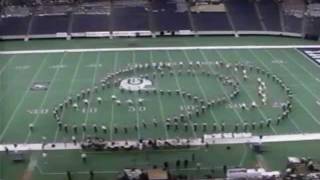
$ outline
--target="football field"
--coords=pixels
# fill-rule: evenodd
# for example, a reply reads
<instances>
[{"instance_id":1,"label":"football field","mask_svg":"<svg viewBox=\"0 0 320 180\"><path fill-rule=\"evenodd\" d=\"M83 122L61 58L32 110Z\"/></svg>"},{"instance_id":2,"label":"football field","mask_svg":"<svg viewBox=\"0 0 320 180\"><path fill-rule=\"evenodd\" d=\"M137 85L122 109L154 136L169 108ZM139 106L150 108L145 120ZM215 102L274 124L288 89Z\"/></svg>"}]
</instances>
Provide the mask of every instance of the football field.
<instances>
[{"instance_id":1,"label":"football field","mask_svg":"<svg viewBox=\"0 0 320 180\"><path fill-rule=\"evenodd\" d=\"M81 141L89 137L99 137L108 141L152 139L199 138L205 134L250 132L255 135L271 135L319 133L320 123L320 101L319 97L320 87L320 74L319 67L296 48L261 46L252 47L230 46L207 46L203 48L178 46L170 48L102 48L50 50L4 51L0 55L0 101L1 105L0 144L69 143L73 140ZM269 149L280 153L258 157L245 145L232 145L231 153L226 154L225 149L227 145L213 145L208 148L196 147L189 149L176 149L160 151L108 152L88 152L89 161L85 164L81 162L80 150L52 151L44 158L41 151L27 153L29 162L17 165L12 163L8 157L1 153L2 179L22 178L28 168L34 179L64 179L66 170L73 172L76 179L88 179L88 170L97 171L97 179L115 177L118 172L127 167L149 167L153 165L161 166L164 160L174 163L176 159L189 157L191 153L197 153L197 159L201 164L201 168L197 169L195 163L184 169L172 169L173 173L190 173L194 176L209 174L221 175L221 164L227 164L231 166L247 166L252 167L261 166L260 162L270 169L281 168L278 162L291 152L299 154L304 151L300 145L296 148L295 143L286 143L291 150L282 150L277 143L270 145ZM307 148L318 141L303 142ZM281 155L277 160L269 160Z\"/></svg>"}]
</instances>

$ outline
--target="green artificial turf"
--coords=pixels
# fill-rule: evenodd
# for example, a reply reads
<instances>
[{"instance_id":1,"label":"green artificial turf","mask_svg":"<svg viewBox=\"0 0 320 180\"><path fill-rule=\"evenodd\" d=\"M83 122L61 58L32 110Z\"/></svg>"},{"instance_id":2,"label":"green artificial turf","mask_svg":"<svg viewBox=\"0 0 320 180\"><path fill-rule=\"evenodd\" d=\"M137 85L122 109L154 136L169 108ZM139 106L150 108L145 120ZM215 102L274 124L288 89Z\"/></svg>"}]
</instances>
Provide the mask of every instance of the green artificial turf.
<instances>
[{"instance_id":1,"label":"green artificial turf","mask_svg":"<svg viewBox=\"0 0 320 180\"><path fill-rule=\"evenodd\" d=\"M23 54L0 55L0 100L1 104L0 143L40 143L45 135L48 142L70 142L73 135L80 140L85 136L98 136L110 140L120 140L156 138L199 137L207 133L220 133L222 123L226 125L226 132L232 132L236 123L241 127L239 131L243 131L243 124L276 119L280 109L277 105L286 99L285 94L278 85L269 78L255 72L249 73L248 81L243 81L241 73L217 68L213 63L217 61L233 64L241 63L261 68L281 78L293 92L293 110L289 117L277 125L273 122L271 127L248 129L254 134L286 134L319 132L320 116L318 101L320 70L295 49L231 49L229 50L172 50L91 52ZM179 150L157 151L113 152L89 153L87 165L81 162L79 151L50 151L47 158L43 158L40 152L28 152L28 162L20 164L13 164L8 156L2 153L0 167L0 180L20 179L28 168L33 169L32 179L66 179L65 171L70 170L76 179L88 179L88 170L97 171L97 179L114 178L123 168L132 167L150 168L154 165L162 166L164 161L169 161L172 172L176 174L187 173L192 177L198 177L210 174L222 176L221 166L225 164L231 166L257 167L261 161L267 169L284 169L286 157L292 155L317 157L317 141L306 142L278 143L266 144L266 153L261 156L253 153L247 145L231 145L231 150L227 151L225 145L218 145L207 148L196 148ZM185 108L194 108L192 101L174 95L144 94L121 92L117 87L98 92L91 97L89 109L79 102L80 108L77 112L70 108L65 112L63 120L70 127L77 125L80 131L75 135L71 129L67 133L59 130L51 111L68 96L74 96L82 90L94 87L104 77L111 73L125 68L129 65L151 63L160 61L173 63L182 62L204 62L209 64L198 71L194 69L196 75L188 75L187 69L182 69L182 75L178 75L179 69L175 69L172 77L166 69L165 77L158 76L152 80L154 88L166 90L181 89L206 100L222 97L230 93L231 89L222 85L217 78L204 76L200 71L223 74L234 77L240 81L240 93L238 98L210 109L206 114L186 121L189 127L188 131L184 131L183 124L179 124L179 130L165 128L165 120L183 112ZM310 42L296 39L265 37L243 37L235 40L229 37L219 37L215 38L201 38L194 40L187 38L161 38L157 40L146 39L114 40L90 40L54 41L9 42L1 43L4 50L34 49L122 47L128 47L131 42L134 47L153 46L221 45L263 44L314 44ZM238 104L261 100L257 97L257 80L260 76L266 82L268 95L268 104L256 110L241 110ZM177 159L189 159L193 152L198 159L185 169L176 170L174 165ZM35 82L49 85L47 91L35 91L29 90ZM136 105L129 107L124 102L129 99L136 101L139 97L145 100L143 106ZM137 71L124 77L133 77L148 73L150 77L153 71ZM119 107L109 98L114 94L123 102ZM88 129L85 133L80 128L82 123L87 123ZM104 102L100 105L95 101L96 97L102 97ZM92 127L93 123L100 127L96 134ZM193 122L200 125L197 130L192 130ZM100 128L103 124L107 129L107 133L103 133ZM29 124L34 124L34 132L29 131ZM207 123L208 129L204 132L202 123ZM217 124L218 130L212 131L212 124ZM200 170L196 170L196 161L201 164ZM158 126L154 128L153 119L157 119ZM30 168L30 162L36 162L37 166ZM123 131L124 127L128 127L128 134ZM142 125L145 121L147 128ZM139 127L136 131L133 126Z\"/></svg>"}]
</instances>

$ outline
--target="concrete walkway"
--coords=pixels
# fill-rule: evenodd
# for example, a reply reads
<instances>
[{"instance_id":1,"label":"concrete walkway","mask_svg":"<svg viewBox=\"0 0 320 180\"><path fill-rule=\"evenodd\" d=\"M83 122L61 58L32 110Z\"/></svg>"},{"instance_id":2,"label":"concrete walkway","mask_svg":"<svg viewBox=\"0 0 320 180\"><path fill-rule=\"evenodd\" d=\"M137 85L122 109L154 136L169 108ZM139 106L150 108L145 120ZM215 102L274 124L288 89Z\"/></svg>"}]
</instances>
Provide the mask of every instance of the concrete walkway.
<instances>
[{"instance_id":1,"label":"concrete walkway","mask_svg":"<svg viewBox=\"0 0 320 180\"><path fill-rule=\"evenodd\" d=\"M189 144L191 146L204 146L207 144L211 145L218 144L248 144L255 143L288 142L299 141L320 140L320 133L293 134L289 135L273 135L263 136L262 138L258 136L254 136L250 133L240 133L236 134L228 133L222 134L212 134L204 135L203 139L199 138L189 139L170 139L166 140L158 141L158 145L163 146L165 141L177 146L181 146ZM82 148L79 143L75 144L71 142L69 143L55 143L55 146L53 148L52 143L41 144L43 143L23 144L0 144L0 152L6 150L6 148L11 151L31 151L54 150L78 150ZM114 141L112 146L110 141L106 141L106 143L109 147L116 146L133 146L138 148L142 145L135 141Z\"/></svg>"}]
</instances>

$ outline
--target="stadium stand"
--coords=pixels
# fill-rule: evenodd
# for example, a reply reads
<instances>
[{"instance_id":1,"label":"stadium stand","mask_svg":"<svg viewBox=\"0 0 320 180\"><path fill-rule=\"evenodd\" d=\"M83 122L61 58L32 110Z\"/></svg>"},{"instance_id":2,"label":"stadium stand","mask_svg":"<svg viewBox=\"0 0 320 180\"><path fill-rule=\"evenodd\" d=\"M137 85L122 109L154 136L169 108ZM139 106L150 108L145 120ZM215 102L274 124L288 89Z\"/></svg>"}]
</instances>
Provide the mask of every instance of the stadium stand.
<instances>
[{"instance_id":1,"label":"stadium stand","mask_svg":"<svg viewBox=\"0 0 320 180\"><path fill-rule=\"evenodd\" d=\"M168 12L155 12L153 13L155 24L155 29L158 31L171 31L186 30L190 30L191 28L187 13ZM170 19L170 21L167 20Z\"/></svg>"},{"instance_id":2,"label":"stadium stand","mask_svg":"<svg viewBox=\"0 0 320 180\"><path fill-rule=\"evenodd\" d=\"M311 39L319 39L320 31L319 32L320 26L320 3L316 3L318 2L314 3L311 3L307 5L307 9L305 13L304 32L306 37L310 38Z\"/></svg>"},{"instance_id":3,"label":"stadium stand","mask_svg":"<svg viewBox=\"0 0 320 180\"><path fill-rule=\"evenodd\" d=\"M25 17L13 17L1 18L0 21L0 35L4 35L11 36L16 35L14 36L21 35L25 35L27 34L28 26L30 19L29 15Z\"/></svg>"},{"instance_id":4,"label":"stadium stand","mask_svg":"<svg viewBox=\"0 0 320 180\"><path fill-rule=\"evenodd\" d=\"M209 4L203 5L205 4L199 5L195 5L191 7L192 18L193 18L196 30L201 31L231 31L232 29L227 17L226 11L225 7L223 3L218 3L220 4Z\"/></svg>"},{"instance_id":5,"label":"stadium stand","mask_svg":"<svg viewBox=\"0 0 320 180\"><path fill-rule=\"evenodd\" d=\"M309 4L307 7L306 14L305 12L306 16L313 17L318 17L316 18L320 17L320 3L311 3L313 4Z\"/></svg>"},{"instance_id":6,"label":"stadium stand","mask_svg":"<svg viewBox=\"0 0 320 180\"><path fill-rule=\"evenodd\" d=\"M280 32L281 30L280 17L278 5L274 0L259 0L261 1L257 1L258 8L259 8L262 19L263 22L266 27L266 30L269 31L276 31Z\"/></svg>"},{"instance_id":7,"label":"stadium stand","mask_svg":"<svg viewBox=\"0 0 320 180\"><path fill-rule=\"evenodd\" d=\"M176 9L176 5L175 7L174 1L162 1L152 0L151 2L151 6L153 11L175 11Z\"/></svg>"},{"instance_id":8,"label":"stadium stand","mask_svg":"<svg viewBox=\"0 0 320 180\"><path fill-rule=\"evenodd\" d=\"M284 13L284 18L285 26L284 30L287 32L298 33L302 33L302 24L305 8L305 2L304 4L303 0L286 0L288 1L283 1L282 5Z\"/></svg>"},{"instance_id":9,"label":"stadium stand","mask_svg":"<svg viewBox=\"0 0 320 180\"><path fill-rule=\"evenodd\" d=\"M73 15L72 31L73 33L90 32L88 31L94 32L105 31L109 31L110 29L109 22L110 24L110 19L109 15L105 14L104 15L100 14L95 14L97 15L91 14L75 14L77 15Z\"/></svg>"},{"instance_id":10,"label":"stadium stand","mask_svg":"<svg viewBox=\"0 0 320 180\"><path fill-rule=\"evenodd\" d=\"M22 17L30 15L30 11L27 7L15 6L6 6L8 7L4 7L3 10L2 16L5 17L7 15L9 15L10 17L14 16L12 17Z\"/></svg>"},{"instance_id":11,"label":"stadium stand","mask_svg":"<svg viewBox=\"0 0 320 180\"><path fill-rule=\"evenodd\" d=\"M225 12L203 12L199 13L192 13L192 14L197 30L201 31L206 31L210 30L215 31L228 31L232 30L229 22L227 18L227 16Z\"/></svg>"},{"instance_id":12,"label":"stadium stand","mask_svg":"<svg viewBox=\"0 0 320 180\"><path fill-rule=\"evenodd\" d=\"M257 31L262 30L259 20L255 11L254 5L253 3L248 1L249 0L235 0L237 1L231 0L225 0L226 8L227 6L227 11L231 14L232 20L235 26L236 30L241 31Z\"/></svg>"},{"instance_id":13,"label":"stadium stand","mask_svg":"<svg viewBox=\"0 0 320 180\"><path fill-rule=\"evenodd\" d=\"M49 15L51 16L34 16L32 21L30 34L34 35L38 34L39 35L48 34L52 34L64 32L67 32L68 28L69 18L71 18L67 15L57 15L53 16Z\"/></svg>"},{"instance_id":14,"label":"stadium stand","mask_svg":"<svg viewBox=\"0 0 320 180\"><path fill-rule=\"evenodd\" d=\"M114 20L112 25L112 29L116 31L132 31L137 30L135 31L144 30L150 30L148 19L148 13L145 9L144 7L128 7L122 6L124 7L114 7L112 10L112 17ZM130 21L130 19L128 22L128 17L129 17L135 20Z\"/></svg>"},{"instance_id":15,"label":"stadium stand","mask_svg":"<svg viewBox=\"0 0 320 180\"><path fill-rule=\"evenodd\" d=\"M187 13L187 9L186 6L183 13L181 9L177 9L177 7L182 7L177 5L176 5L174 1L163 1L153 0L151 3L152 13L155 29L157 31L171 31L186 30L190 30L191 28L190 21Z\"/></svg>"},{"instance_id":16,"label":"stadium stand","mask_svg":"<svg viewBox=\"0 0 320 180\"><path fill-rule=\"evenodd\" d=\"M72 9L73 10L73 14L110 14L111 12L111 2L109 1L105 1L107 2L98 2L84 3L77 6Z\"/></svg>"},{"instance_id":17,"label":"stadium stand","mask_svg":"<svg viewBox=\"0 0 320 180\"><path fill-rule=\"evenodd\" d=\"M72 9L70 6L64 5L55 6L49 5L44 5L42 6L37 6L33 8L33 14L40 15L64 15L73 10Z\"/></svg>"},{"instance_id":18,"label":"stadium stand","mask_svg":"<svg viewBox=\"0 0 320 180\"><path fill-rule=\"evenodd\" d=\"M285 27L285 31L288 32L297 33L301 33L302 31L302 18L300 17L298 17L290 15L284 15Z\"/></svg>"},{"instance_id":19,"label":"stadium stand","mask_svg":"<svg viewBox=\"0 0 320 180\"><path fill-rule=\"evenodd\" d=\"M15 0L4 6L1 11L0 34L2 38L7 36L20 38L25 35L28 38L34 38L47 36L56 37L56 33L63 33L72 37L87 36L88 33L94 36L102 36L117 35L126 36L126 32L132 36L143 33L147 36L162 34L168 35L171 34L185 35L200 34L198 35L209 34L274 34L283 35L302 36L307 32L314 32L311 34L319 34L319 30L316 29L320 14L320 3L316 1L292 0L285 0L281 1L273 0L199 0L118 0L114 1L84 0L80 2L76 2L72 0L61 0L57 1L41 0L37 1L33 0L26 2L22 0Z\"/></svg>"}]
</instances>

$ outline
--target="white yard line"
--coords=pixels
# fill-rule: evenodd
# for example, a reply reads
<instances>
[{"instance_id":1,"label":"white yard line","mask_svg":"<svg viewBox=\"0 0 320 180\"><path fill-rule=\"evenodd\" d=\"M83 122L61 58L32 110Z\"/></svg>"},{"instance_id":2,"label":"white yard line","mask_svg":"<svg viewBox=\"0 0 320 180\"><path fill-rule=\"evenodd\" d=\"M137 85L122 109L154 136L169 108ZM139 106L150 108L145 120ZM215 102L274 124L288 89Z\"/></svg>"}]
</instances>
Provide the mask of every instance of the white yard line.
<instances>
[{"instance_id":1,"label":"white yard line","mask_svg":"<svg viewBox=\"0 0 320 180\"><path fill-rule=\"evenodd\" d=\"M305 86L303 82L298 79L288 68L281 64L280 65L282 68L283 69L287 71L292 77L304 87L316 100L317 98L317 96L313 94L311 90L307 87ZM309 110L295 95L294 98L303 108L312 118L316 123L320 125L320 122ZM272 59L277 59L267 50L265 50L269 55L270 57L271 55ZM265 65L262 61L260 62Z\"/></svg>"},{"instance_id":2,"label":"white yard line","mask_svg":"<svg viewBox=\"0 0 320 180\"><path fill-rule=\"evenodd\" d=\"M299 48L320 48L320 45L270 45L264 46L258 45L244 45L242 46L188 46L182 47L184 46L160 47L147 47L125 48L90 48L68 49L61 49L39 50L27 50L5 51L0 51L0 54L28 54L49 53L54 53L73 52L87 52L108 51L135 51L156 50L185 50L206 49L266 49L264 48L273 49L278 49Z\"/></svg>"},{"instance_id":3,"label":"white yard line","mask_svg":"<svg viewBox=\"0 0 320 180\"><path fill-rule=\"evenodd\" d=\"M244 152L241 159L239 163L239 166L242 166L248 154L248 151L245 145L244 146ZM200 50L199 50L202 57L208 64L209 67L212 72L214 72L211 65L210 64L205 54ZM239 117L241 122L242 122L242 124L244 123L242 118L240 114L234 109L233 110L238 117ZM224 89L219 82L220 85L219 85L222 90L227 97L227 93L224 90ZM223 57L218 53L220 52L217 52L219 56L219 57L223 59Z\"/></svg>"},{"instance_id":4,"label":"white yard line","mask_svg":"<svg viewBox=\"0 0 320 180\"><path fill-rule=\"evenodd\" d=\"M36 167L38 163L38 161L35 156L36 155L31 155L30 160L26 169L27 171L32 172L33 172L33 171Z\"/></svg>"},{"instance_id":5,"label":"white yard line","mask_svg":"<svg viewBox=\"0 0 320 180\"><path fill-rule=\"evenodd\" d=\"M192 70L195 75L195 78L199 88L202 94L206 101L208 101L208 98L203 87L202 86L198 77L196 74L196 73L193 68ZM220 122L218 122L218 119L213 112L213 111L210 107L210 114L213 120L217 125L220 129ZM183 50L184 56L187 58L188 62L191 62L190 58L187 53Z\"/></svg>"},{"instance_id":6,"label":"white yard line","mask_svg":"<svg viewBox=\"0 0 320 180\"><path fill-rule=\"evenodd\" d=\"M320 65L314 61L309 57L305 54L296 48L295 47L295 51L296 51L301 55L311 62L312 63L320 68Z\"/></svg>"},{"instance_id":7,"label":"white yard line","mask_svg":"<svg viewBox=\"0 0 320 180\"><path fill-rule=\"evenodd\" d=\"M318 77L317 77L311 73L304 67L300 65L300 64L296 62L294 58L293 58L291 54L290 54L285 50L283 51L281 51L281 52L291 59L292 59L295 64L299 67L311 77L316 80ZM299 50L295 49L297 51L301 54L299 55L303 55L304 57L305 58L313 62L318 65L318 64L311 60L311 59L301 52ZM295 124L296 124L294 121L292 122ZM302 104L300 101L299 99L300 104ZM299 84L301 85L300 82Z\"/></svg>"},{"instance_id":8,"label":"white yard line","mask_svg":"<svg viewBox=\"0 0 320 180\"><path fill-rule=\"evenodd\" d=\"M282 53L287 57L293 61L291 62L295 62L293 63L297 65L295 66L297 66L305 72L312 78L315 80L316 80L319 78L317 77L311 73L304 67L302 66L293 59L292 55L285 51L283 52L282 50L281 53ZM311 88L308 88L310 92L313 96L314 97L316 97L316 99L319 99L319 96L318 96L313 93L312 92L310 89ZM309 59L308 57L304 56L304 57ZM306 84L304 87L307 88ZM301 81L300 82L301 84Z\"/></svg>"},{"instance_id":9,"label":"white yard line","mask_svg":"<svg viewBox=\"0 0 320 180\"><path fill-rule=\"evenodd\" d=\"M0 70L0 74L1 76L4 71L6 69L13 59L15 59L16 55L14 55L16 54L12 55L2 68Z\"/></svg>"},{"instance_id":10,"label":"white yard line","mask_svg":"<svg viewBox=\"0 0 320 180\"><path fill-rule=\"evenodd\" d=\"M111 119L109 127L110 131L109 137L110 135L110 141L114 140L113 139L113 130L114 114L114 104L115 103L111 102ZM118 63L118 58L119 54L120 53L116 52L113 60L114 61L113 64L114 62L113 67L113 72L116 72L117 67ZM113 88L112 93L113 95L115 91L115 88Z\"/></svg>"},{"instance_id":11,"label":"white yard line","mask_svg":"<svg viewBox=\"0 0 320 180\"><path fill-rule=\"evenodd\" d=\"M285 69L290 75L292 77L304 87L310 94L311 95L315 98L317 99L319 97L313 93L304 83L304 82L297 78L297 76L293 73L285 66L282 64L279 65L283 68L281 69ZM272 57L272 59L276 60L277 59L270 51L266 49L265 51ZM289 59L291 59L290 56ZM287 54L286 56L288 57Z\"/></svg>"},{"instance_id":12,"label":"white yard line","mask_svg":"<svg viewBox=\"0 0 320 180\"><path fill-rule=\"evenodd\" d=\"M29 89L36 78L43 67L43 66L47 61L48 56L48 53L42 61L37 71L33 76L30 82L25 91L25 92L20 100L18 105L16 106L14 111L9 120L5 126L1 134L0 135L0 141L1 143L5 134L15 117L18 111L21 107L27 96L29 92Z\"/></svg>"},{"instance_id":13,"label":"white yard line","mask_svg":"<svg viewBox=\"0 0 320 180\"><path fill-rule=\"evenodd\" d=\"M316 117L313 115L312 114L302 103L298 98L294 96L294 98L303 109L309 114L316 123L320 125L320 121L318 121ZM255 54L256 53L251 50L249 50L251 53L260 63L261 64L270 72L274 72L264 63L263 62L260 58L260 57Z\"/></svg>"},{"instance_id":14,"label":"white yard line","mask_svg":"<svg viewBox=\"0 0 320 180\"><path fill-rule=\"evenodd\" d=\"M162 101L160 97L159 93L157 93L158 103L159 101L159 106L161 114L161 118L163 123L164 131L165 129L165 133L167 140L169 137L169 135L167 129L165 125L165 115ZM153 63L154 63L153 59L153 55L151 50L150 53L150 62ZM159 91L160 87L159 89L159 85L157 82L156 85L158 87L156 87Z\"/></svg>"},{"instance_id":15,"label":"white yard line","mask_svg":"<svg viewBox=\"0 0 320 180\"><path fill-rule=\"evenodd\" d=\"M48 87L48 89L45 93L45 95L43 99L39 108L40 109L42 109L45 104L47 101L48 96L52 86L53 85L57 75L61 68L57 68L55 71L55 72L51 81ZM31 123L35 126L39 119L40 115L41 114L37 114L35 118ZM27 143L29 139L31 136L32 132L29 130L24 142L25 143ZM63 55L60 60L59 65L62 65L63 64L66 53L63 53Z\"/></svg>"},{"instance_id":16,"label":"white yard line","mask_svg":"<svg viewBox=\"0 0 320 180\"><path fill-rule=\"evenodd\" d=\"M210 65L210 63L206 55L200 50L200 52L203 58L209 65L209 67L212 73L214 73L214 70L212 69L212 65ZM236 110L232 108L232 109L241 122L243 124L244 124L244 120L243 119L237 110ZM225 95L227 98L228 96L228 95L225 91L224 87L219 83L218 83L220 88ZM218 52L218 54L220 57L221 58L220 54Z\"/></svg>"},{"instance_id":17,"label":"white yard line","mask_svg":"<svg viewBox=\"0 0 320 180\"><path fill-rule=\"evenodd\" d=\"M247 144L243 144L244 149L244 153L243 153L239 163L238 166L241 167L242 167L247 157L248 153L248 149L246 145Z\"/></svg>"},{"instance_id":18,"label":"white yard line","mask_svg":"<svg viewBox=\"0 0 320 180\"><path fill-rule=\"evenodd\" d=\"M268 171L269 171L271 170L268 164L265 159L265 158L266 157L261 154L256 154L256 158L257 164L259 168L263 168Z\"/></svg>"},{"instance_id":19,"label":"white yard line","mask_svg":"<svg viewBox=\"0 0 320 180\"><path fill-rule=\"evenodd\" d=\"M260 108L258 108L259 113L261 114L263 118L267 120L268 118L263 111L262 112ZM254 101L254 98L250 95L245 88L242 88L246 93L251 100L252 101ZM272 130L275 134L278 134L272 125L270 125L270 126ZM293 124L298 131L302 133L301 129L296 126L295 126L294 122ZM239 53L236 51L235 54L236 52L237 56L241 57ZM241 87L244 87L242 86L244 85L240 84Z\"/></svg>"},{"instance_id":20,"label":"white yard line","mask_svg":"<svg viewBox=\"0 0 320 180\"><path fill-rule=\"evenodd\" d=\"M175 70L172 72L174 73L174 77L176 82L176 86L177 86L179 90L183 90L182 89L179 82L177 75ZM188 119L190 118L187 118L189 123L189 125L192 131L194 137L196 138L197 136L197 134L196 134L192 124L191 120ZM167 50L166 53L170 62L173 63L173 61L169 52ZM183 99L181 94L180 93L180 98L186 108L187 105L184 99Z\"/></svg>"},{"instance_id":21,"label":"white yard line","mask_svg":"<svg viewBox=\"0 0 320 180\"><path fill-rule=\"evenodd\" d=\"M293 55L288 53L286 50L282 50L281 53L285 54L285 55L291 59L293 60L291 61L295 63L293 64L295 64L305 72L311 77L315 80L319 79L309 71L302 65L301 65L294 60ZM304 55L303 57L311 61L309 57L308 57L298 50L294 49L294 50L299 52L300 55ZM316 62L315 64L317 64Z\"/></svg>"},{"instance_id":22,"label":"white yard line","mask_svg":"<svg viewBox=\"0 0 320 180\"><path fill-rule=\"evenodd\" d=\"M135 102L136 116L136 124L138 129L137 131L138 139L141 139L140 124L140 116L138 108L136 103ZM132 54L132 62L134 66L137 63L135 62L136 56L135 51L133 51ZM134 91L134 93L136 100L138 100L138 96ZM134 75L137 76L137 73L135 69L134 70Z\"/></svg>"},{"instance_id":23,"label":"white yard line","mask_svg":"<svg viewBox=\"0 0 320 180\"><path fill-rule=\"evenodd\" d=\"M16 55L14 55L11 57L10 58L6 64L1 68L0 73L0 77L6 68L7 70L7 67L12 60L15 59ZM0 99L0 102L2 102L3 98L4 100L6 96L7 97L5 92L4 92L0 95L2 95ZM6 86L7 89L8 87L7 92L10 88L9 89L10 85ZM10 80L15 80L16 78L12 79Z\"/></svg>"},{"instance_id":24,"label":"white yard line","mask_svg":"<svg viewBox=\"0 0 320 180\"><path fill-rule=\"evenodd\" d=\"M89 103L88 105L86 114L84 123L87 124L88 119L89 115L89 110L91 106L92 102L92 96L93 98L92 91L89 98ZM96 80L98 65L96 67L95 65L94 72L90 88L92 88L94 85ZM101 55L100 51L97 55L95 64L99 64L100 62ZM86 132L84 132L83 130L82 137L82 141L85 137Z\"/></svg>"},{"instance_id":25,"label":"white yard line","mask_svg":"<svg viewBox=\"0 0 320 180\"><path fill-rule=\"evenodd\" d=\"M76 68L73 74L73 75L70 85L68 92L68 95L72 95L71 94L74 84L75 79L76 81L76 77L78 74L79 68L82 60L83 58L83 54L85 53L81 53L79 57L78 62L76 66ZM58 137L59 132L59 128L57 126L53 142L57 142L56 141ZM62 113L61 120L63 120L64 113Z\"/></svg>"}]
</instances>

